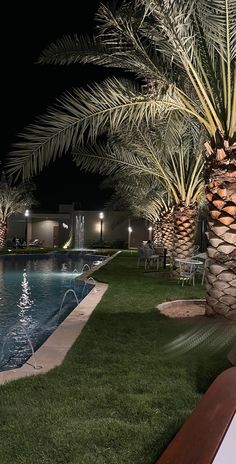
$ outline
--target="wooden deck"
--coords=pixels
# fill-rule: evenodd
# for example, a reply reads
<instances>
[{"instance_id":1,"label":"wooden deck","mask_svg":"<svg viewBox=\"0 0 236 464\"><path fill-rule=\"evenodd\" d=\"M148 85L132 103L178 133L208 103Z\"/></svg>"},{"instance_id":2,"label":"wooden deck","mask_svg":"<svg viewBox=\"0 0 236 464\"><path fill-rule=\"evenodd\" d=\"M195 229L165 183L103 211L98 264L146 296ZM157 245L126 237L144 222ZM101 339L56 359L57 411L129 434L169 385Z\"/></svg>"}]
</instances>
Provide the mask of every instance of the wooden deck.
<instances>
[{"instance_id":1,"label":"wooden deck","mask_svg":"<svg viewBox=\"0 0 236 464\"><path fill-rule=\"evenodd\" d=\"M209 464L213 463L215 457L228 429L236 411L236 366L228 369L218 376L207 391L196 408L187 420L161 456L156 462L156 464ZM234 442L236 442L236 433ZM223 463L228 464L228 462Z\"/></svg>"}]
</instances>

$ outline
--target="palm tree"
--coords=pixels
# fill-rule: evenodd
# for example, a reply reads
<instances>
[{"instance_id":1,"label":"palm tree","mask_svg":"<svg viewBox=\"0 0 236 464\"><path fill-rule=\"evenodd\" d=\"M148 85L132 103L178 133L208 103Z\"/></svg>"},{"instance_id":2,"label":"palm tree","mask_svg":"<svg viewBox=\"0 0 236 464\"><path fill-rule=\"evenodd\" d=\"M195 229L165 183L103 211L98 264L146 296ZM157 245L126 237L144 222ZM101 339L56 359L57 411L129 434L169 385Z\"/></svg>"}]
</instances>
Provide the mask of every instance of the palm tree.
<instances>
[{"instance_id":1,"label":"palm tree","mask_svg":"<svg viewBox=\"0 0 236 464\"><path fill-rule=\"evenodd\" d=\"M49 47L42 55L41 61L58 63L87 62L109 67L116 67L134 73L141 83L134 85L126 81L112 78L86 89L76 89L60 98L57 106L51 109L25 132L24 138L10 160L11 172L18 173L22 171L24 176L35 174L53 159L74 148L86 139L95 140L98 134L106 130L116 131L121 123L131 127L143 120L152 121L157 115L174 111L191 115L205 128L207 155L205 170L206 193L209 206L209 238L207 280L207 314L216 312L233 319L236 315L236 136L236 0L230 0L156 0L134 0L123 4L118 10L112 11L102 5L98 13L98 38L89 40L79 40L77 36L67 37Z\"/></svg>"},{"instance_id":2,"label":"palm tree","mask_svg":"<svg viewBox=\"0 0 236 464\"><path fill-rule=\"evenodd\" d=\"M110 175L118 171L118 176L122 175L127 177L134 176L139 188L143 183L145 178L149 189L153 182L157 182L168 192L174 206L174 219L175 237L174 256L180 258L192 257L194 251L196 223L198 212L198 205L203 193L203 179L202 175L203 159L199 145L199 138L192 134L185 118L170 118L166 121L161 121L151 129L143 125L127 133L124 128L120 133L109 140L106 145L98 144L91 147L79 148L72 153L77 166L91 172L97 171L101 174ZM147 204L145 192L143 192L144 200ZM158 191L153 193L158 198ZM139 206L141 200L136 199ZM164 142L161 141L164 133ZM153 201L157 200L154 195Z\"/></svg>"},{"instance_id":3,"label":"palm tree","mask_svg":"<svg viewBox=\"0 0 236 464\"><path fill-rule=\"evenodd\" d=\"M117 170L114 176L110 176L101 184L106 187L113 187L114 192L107 204L107 208L118 209L124 209L127 216L131 214L133 216L143 218L150 222L153 228L153 239L154 243L163 245L171 253L173 249L174 239L174 229L173 206L168 192L161 186L160 182L154 180L150 181L150 177L146 176L139 177L130 175L128 171L126 177Z\"/></svg>"},{"instance_id":4,"label":"palm tree","mask_svg":"<svg viewBox=\"0 0 236 464\"><path fill-rule=\"evenodd\" d=\"M174 229L173 202L171 201L169 193L161 188L159 184L150 188L150 179L146 187L143 184L143 179L135 178L136 185L130 186L130 177L126 177L125 181L116 184L114 197L118 200L116 205L121 206L131 213L133 215L144 218L152 224L153 230L153 240L155 244L162 245L170 252L173 252L174 238L175 238ZM108 203L114 207L114 198Z\"/></svg>"},{"instance_id":5,"label":"palm tree","mask_svg":"<svg viewBox=\"0 0 236 464\"><path fill-rule=\"evenodd\" d=\"M0 249L6 247L6 242L8 225L8 221L9 217L16 213L24 213L26 209L30 207L35 202L32 195L33 185L28 183L26 184L21 184L17 186L11 186L8 182L4 174L3 173L0 183Z\"/></svg>"},{"instance_id":6,"label":"palm tree","mask_svg":"<svg viewBox=\"0 0 236 464\"><path fill-rule=\"evenodd\" d=\"M155 240L155 235L157 235L156 242L159 243L158 236L155 230L161 230L161 244L171 253L173 252L174 244L175 241L174 224L173 205L171 204L167 201L163 206L163 207L160 213L160 218L159 223L155 223L154 226L154 242Z\"/></svg>"}]
</instances>

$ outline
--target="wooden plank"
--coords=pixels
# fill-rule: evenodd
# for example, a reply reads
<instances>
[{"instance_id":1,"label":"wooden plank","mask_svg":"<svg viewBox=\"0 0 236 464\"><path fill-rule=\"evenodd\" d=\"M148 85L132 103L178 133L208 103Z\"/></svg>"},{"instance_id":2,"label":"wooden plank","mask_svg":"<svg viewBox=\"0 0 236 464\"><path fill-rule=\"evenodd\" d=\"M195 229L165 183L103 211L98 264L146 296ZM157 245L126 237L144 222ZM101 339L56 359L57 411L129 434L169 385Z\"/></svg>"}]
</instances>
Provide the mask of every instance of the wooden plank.
<instances>
[{"instance_id":1,"label":"wooden plank","mask_svg":"<svg viewBox=\"0 0 236 464\"><path fill-rule=\"evenodd\" d=\"M156 464L211 464L224 437L227 430L236 411L236 367L231 367L217 377L201 400L199 404L187 420L161 456L156 462Z\"/></svg>"}]
</instances>

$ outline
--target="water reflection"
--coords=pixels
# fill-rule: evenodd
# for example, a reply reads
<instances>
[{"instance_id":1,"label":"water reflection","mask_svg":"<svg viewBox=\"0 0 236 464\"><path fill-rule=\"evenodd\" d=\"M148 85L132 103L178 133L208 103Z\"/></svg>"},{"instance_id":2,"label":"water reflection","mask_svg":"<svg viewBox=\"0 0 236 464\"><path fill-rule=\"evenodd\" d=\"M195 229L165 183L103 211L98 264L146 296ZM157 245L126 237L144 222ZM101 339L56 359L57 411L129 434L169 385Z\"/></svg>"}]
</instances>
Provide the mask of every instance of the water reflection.
<instances>
[{"instance_id":1,"label":"water reflection","mask_svg":"<svg viewBox=\"0 0 236 464\"><path fill-rule=\"evenodd\" d=\"M20 322L29 325L32 321L32 317L30 313L30 311L35 301L31 299L31 291L26 270L24 269L23 275L23 279L21 284L21 288L22 292L18 301L17 306L20 309L19 314L19 318Z\"/></svg>"}]
</instances>

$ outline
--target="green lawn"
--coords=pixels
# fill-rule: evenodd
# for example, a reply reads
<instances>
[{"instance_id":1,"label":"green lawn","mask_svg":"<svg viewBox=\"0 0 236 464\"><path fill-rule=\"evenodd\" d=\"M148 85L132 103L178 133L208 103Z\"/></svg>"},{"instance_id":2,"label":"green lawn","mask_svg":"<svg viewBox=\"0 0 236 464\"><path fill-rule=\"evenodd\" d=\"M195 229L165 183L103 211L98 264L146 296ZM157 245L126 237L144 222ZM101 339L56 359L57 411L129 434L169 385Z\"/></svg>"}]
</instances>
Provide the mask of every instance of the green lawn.
<instances>
[{"instance_id":1,"label":"green lawn","mask_svg":"<svg viewBox=\"0 0 236 464\"><path fill-rule=\"evenodd\" d=\"M226 356L227 348L215 351L208 341L189 351L166 352L165 347L182 333L199 326L201 318L171 320L159 314L155 307L158 302L178 298L201 297L205 294L201 286L181 288L176 282L152 272L144 272L143 268L137 269L135 256L124 256L120 255L95 274L96 279L109 283L109 288L81 335L70 351L63 365L46 374L13 382L0 388L0 461L3 464L152 464L193 409L203 393L218 374L229 366ZM203 319L206 327L214 322Z\"/></svg>"}]
</instances>

